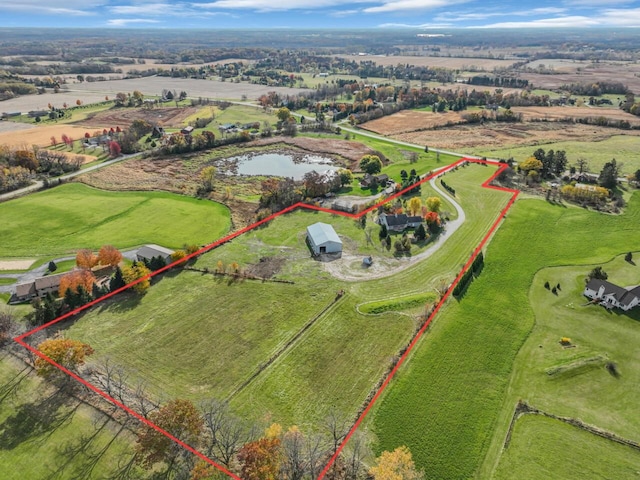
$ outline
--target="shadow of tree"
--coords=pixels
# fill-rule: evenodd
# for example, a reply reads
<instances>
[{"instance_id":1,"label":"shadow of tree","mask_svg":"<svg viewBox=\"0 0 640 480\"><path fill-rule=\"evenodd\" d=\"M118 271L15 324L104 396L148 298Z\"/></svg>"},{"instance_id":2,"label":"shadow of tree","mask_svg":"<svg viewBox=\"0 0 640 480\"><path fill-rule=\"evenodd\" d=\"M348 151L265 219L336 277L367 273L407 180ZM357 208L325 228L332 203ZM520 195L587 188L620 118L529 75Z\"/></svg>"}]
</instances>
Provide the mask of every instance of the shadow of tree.
<instances>
[{"instance_id":1,"label":"shadow of tree","mask_svg":"<svg viewBox=\"0 0 640 480\"><path fill-rule=\"evenodd\" d=\"M68 442L58 447L56 457L58 465L46 478L46 480L55 480L59 478L94 478L94 471L104 456L113 445L127 427L127 423L120 425L118 429L104 445L101 440L105 433L109 431L108 426L111 420L107 417L102 417L94 422L92 432L78 435ZM120 473L120 461L113 472L114 478L137 478L134 470L127 469L127 475L118 477ZM125 456L132 461L133 454ZM123 463L127 465L129 461Z\"/></svg>"},{"instance_id":2,"label":"shadow of tree","mask_svg":"<svg viewBox=\"0 0 640 480\"><path fill-rule=\"evenodd\" d=\"M80 404L78 401L73 401L59 388L50 395L29 403L25 403L19 406L16 411L0 424L0 450L11 450L26 441L44 443L56 430L70 421Z\"/></svg>"}]
</instances>

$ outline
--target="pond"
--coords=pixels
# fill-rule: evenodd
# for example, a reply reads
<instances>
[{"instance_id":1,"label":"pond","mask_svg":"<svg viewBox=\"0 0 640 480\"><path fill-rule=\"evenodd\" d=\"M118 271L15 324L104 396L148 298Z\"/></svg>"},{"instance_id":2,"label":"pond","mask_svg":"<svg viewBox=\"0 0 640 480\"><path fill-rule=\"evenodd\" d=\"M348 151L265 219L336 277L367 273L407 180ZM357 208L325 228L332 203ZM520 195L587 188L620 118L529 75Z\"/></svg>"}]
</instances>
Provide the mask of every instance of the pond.
<instances>
[{"instance_id":1,"label":"pond","mask_svg":"<svg viewBox=\"0 0 640 480\"><path fill-rule=\"evenodd\" d=\"M314 170L319 173L323 173L329 170L334 171L340 168L332 164L332 159L316 155L296 155L281 153L265 153L267 154L245 155L239 156L228 159L234 166L231 170L237 175L290 177L296 180L301 180L305 174Z\"/></svg>"}]
</instances>

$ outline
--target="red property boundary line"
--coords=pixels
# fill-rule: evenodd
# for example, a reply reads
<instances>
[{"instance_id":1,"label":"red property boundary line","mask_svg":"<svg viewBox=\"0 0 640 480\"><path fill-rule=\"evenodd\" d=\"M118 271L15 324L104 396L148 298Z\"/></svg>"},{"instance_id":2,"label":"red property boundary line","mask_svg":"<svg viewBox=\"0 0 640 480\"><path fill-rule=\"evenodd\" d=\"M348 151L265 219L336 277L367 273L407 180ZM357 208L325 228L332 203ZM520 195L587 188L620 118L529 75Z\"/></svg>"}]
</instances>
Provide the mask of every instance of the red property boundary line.
<instances>
[{"instance_id":1,"label":"red property boundary line","mask_svg":"<svg viewBox=\"0 0 640 480\"><path fill-rule=\"evenodd\" d=\"M242 479L189 445L182 441L78 375L53 360L25 341L26 338L55 324L71 317L140 283L226 243L284 214L289 213L299 208L339 215L350 218L357 219L391 200L396 199L416 186L412 185L357 214L333 210L306 204L300 202L214 242L195 252L148 275L88 303L45 324L14 338L18 344L63 372L87 388L151 428L157 431L225 474L237 480ZM517 198L519 191L514 189L492 186L491 182L509 166L509 165L489 160L481 160L469 158L462 158L456 162L422 179L418 184L420 185L449 171L465 162L497 166L501 167L489 179L482 184L482 188L489 188L511 193L512 197L474 251L427 320L412 341L406 350L347 434L344 439L316 480L322 480L379 397L384 391L448 298L455 287L489 239Z\"/></svg>"}]
</instances>

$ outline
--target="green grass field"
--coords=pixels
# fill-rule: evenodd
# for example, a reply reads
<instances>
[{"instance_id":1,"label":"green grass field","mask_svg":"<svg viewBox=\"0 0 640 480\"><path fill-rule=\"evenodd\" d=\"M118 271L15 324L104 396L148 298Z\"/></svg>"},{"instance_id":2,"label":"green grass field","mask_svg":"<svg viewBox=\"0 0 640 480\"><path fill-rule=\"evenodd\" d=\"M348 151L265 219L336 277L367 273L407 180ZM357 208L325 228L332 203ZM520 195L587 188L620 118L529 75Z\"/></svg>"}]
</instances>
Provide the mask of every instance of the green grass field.
<instances>
[{"instance_id":1,"label":"green grass field","mask_svg":"<svg viewBox=\"0 0 640 480\"><path fill-rule=\"evenodd\" d=\"M516 423L511 443L503 455L498 468L492 478L498 480L519 479L523 480L546 479L594 479L598 478L621 479L629 479L636 478L640 469L640 452L629 447L613 442L557 420L535 415L526 415L519 418Z\"/></svg>"},{"instance_id":2,"label":"green grass field","mask_svg":"<svg viewBox=\"0 0 640 480\"><path fill-rule=\"evenodd\" d=\"M97 249L103 244L112 244L119 248L129 248L148 243L155 243L171 248L180 248L185 244L203 244L212 242L227 233L230 225L229 213L226 207L213 202L161 192L114 192L99 190L80 184L68 184L0 204L0 216L4 220L0 225L0 257L37 256L52 258L57 255L74 254L76 250L83 248Z\"/></svg>"},{"instance_id":3,"label":"green grass field","mask_svg":"<svg viewBox=\"0 0 640 480\"><path fill-rule=\"evenodd\" d=\"M534 150L541 148L547 151L551 149L556 150L565 150L570 165L574 165L578 159L583 158L588 161L588 170L595 173L599 173L605 163L615 158L619 164L623 164L621 172L627 174L633 173L640 168L640 152L638 148L640 141L639 137L635 136L618 135L598 142L586 142L572 141L558 142L533 146L518 147L503 149L476 151L475 154L495 158L508 158L512 156L515 160L520 162L533 155Z\"/></svg>"},{"instance_id":4,"label":"green grass field","mask_svg":"<svg viewBox=\"0 0 640 480\"><path fill-rule=\"evenodd\" d=\"M249 280L238 281L186 271L169 275L157 282L140 301L132 297L111 300L88 313L68 328L68 336L88 342L102 356L129 367L147 380L154 392L174 397L203 398L225 398L237 389L254 371L332 302L338 290L345 289L346 295L323 315L272 364L244 389L232 397L231 407L248 418L258 419L268 415L284 425L317 426L333 407L346 417L353 416L397 352L409 339L416 326L415 313L435 296L434 289L442 280L451 280L508 200L509 194L479 187L496 169L473 165L447 175L447 183L455 187L468 219L445 246L429 259L388 278L348 283L332 277L320 263L310 259L303 232L307 225L320 221L331 223L343 238L346 249L359 255L370 254L390 265L403 263L377 244L377 227L370 232L376 241L367 245L365 233L354 220L324 213L299 211L276 218L266 227L256 229L201 257L195 266L215 270L219 260L227 267L235 261L243 271L265 259L281 264L275 278L290 280L296 284L262 283ZM404 297L379 315L358 314L357 306L367 302L379 302L392 297ZM133 335L118 335L124 327Z\"/></svg>"},{"instance_id":5,"label":"green grass field","mask_svg":"<svg viewBox=\"0 0 640 480\"><path fill-rule=\"evenodd\" d=\"M525 357L513 364L518 353L534 326L534 312L530 304L529 290L536 272L545 266L604 261L637 245L638 226L640 218L640 194L635 193L624 216L606 216L572 207L553 206L536 199L519 200L507 215L505 222L488 248L483 272L473 283L461 302L450 300L373 411L368 424L378 438L377 451L388 450L404 444L410 448L417 464L435 478L468 478L476 475L485 479L495 462L517 398L527 398L529 392L509 387L512 371L516 382L521 372L529 368ZM572 390L558 387L557 396L573 397ZM621 405L620 414L624 417L628 411Z\"/></svg>"},{"instance_id":6,"label":"green grass field","mask_svg":"<svg viewBox=\"0 0 640 480\"><path fill-rule=\"evenodd\" d=\"M118 478L119 470L132 457L134 440L132 435L103 415L48 385L12 358L3 354L0 359L0 476L5 480L41 479L49 478L74 480L81 478ZM126 477L136 479L149 477L138 468L134 468Z\"/></svg>"}]
</instances>

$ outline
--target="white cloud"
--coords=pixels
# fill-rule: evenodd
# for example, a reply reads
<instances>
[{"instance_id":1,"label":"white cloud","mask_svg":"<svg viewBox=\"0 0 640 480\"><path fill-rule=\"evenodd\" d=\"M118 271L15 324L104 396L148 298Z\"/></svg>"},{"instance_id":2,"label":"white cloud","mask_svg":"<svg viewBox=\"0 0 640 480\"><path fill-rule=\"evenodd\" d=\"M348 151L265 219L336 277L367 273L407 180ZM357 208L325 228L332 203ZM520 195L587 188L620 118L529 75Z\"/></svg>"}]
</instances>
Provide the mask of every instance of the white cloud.
<instances>
[{"instance_id":1,"label":"white cloud","mask_svg":"<svg viewBox=\"0 0 640 480\"><path fill-rule=\"evenodd\" d=\"M160 23L160 21L151 19L137 18L120 18L118 19L111 19L107 21L107 26L115 26L117 27L126 26L130 24L155 24Z\"/></svg>"},{"instance_id":2,"label":"white cloud","mask_svg":"<svg viewBox=\"0 0 640 480\"><path fill-rule=\"evenodd\" d=\"M565 0L564 4L573 6L594 7L603 7L615 5L625 5L633 2L636 0Z\"/></svg>"},{"instance_id":3,"label":"white cloud","mask_svg":"<svg viewBox=\"0 0 640 480\"><path fill-rule=\"evenodd\" d=\"M173 10L180 5L172 5L164 3L146 3L138 5L120 5L111 7L110 9L112 13L120 15L159 15L166 14L173 11Z\"/></svg>"},{"instance_id":4,"label":"white cloud","mask_svg":"<svg viewBox=\"0 0 640 480\"><path fill-rule=\"evenodd\" d=\"M362 12L369 13L385 13L403 11L417 11L434 9L443 7L458 3L467 3L468 0L392 0L388 1L384 1L382 5L364 8Z\"/></svg>"},{"instance_id":5,"label":"white cloud","mask_svg":"<svg viewBox=\"0 0 640 480\"><path fill-rule=\"evenodd\" d=\"M599 26L601 23L593 18L585 16L563 16L565 17L560 17L518 22L504 22L481 26L482 27L470 27L473 28L560 28L583 27Z\"/></svg>"},{"instance_id":6,"label":"white cloud","mask_svg":"<svg viewBox=\"0 0 640 480\"><path fill-rule=\"evenodd\" d=\"M377 28L397 28L420 29L436 29L449 28L453 26L453 25L449 23L429 24L417 24L391 23L379 24Z\"/></svg>"},{"instance_id":7,"label":"white cloud","mask_svg":"<svg viewBox=\"0 0 640 480\"><path fill-rule=\"evenodd\" d=\"M640 26L640 8L634 8L632 9L607 9L600 12L599 18L602 23L608 26L635 27Z\"/></svg>"},{"instance_id":8,"label":"white cloud","mask_svg":"<svg viewBox=\"0 0 640 480\"><path fill-rule=\"evenodd\" d=\"M18 2L4 3L4 0L0 0L0 11L5 11L25 13L32 13L37 12L42 14L55 15L64 15L81 16L94 15L95 8L105 4L105 0L52 0L43 5L42 0L21 0Z\"/></svg>"},{"instance_id":9,"label":"white cloud","mask_svg":"<svg viewBox=\"0 0 640 480\"><path fill-rule=\"evenodd\" d=\"M217 1L206 3L191 3L193 7L208 9L245 9L260 12L288 10L302 10L317 9L344 5L344 0L282 0L275 2L272 0L217 0ZM350 3L371 3L367 0L355 0Z\"/></svg>"}]
</instances>

